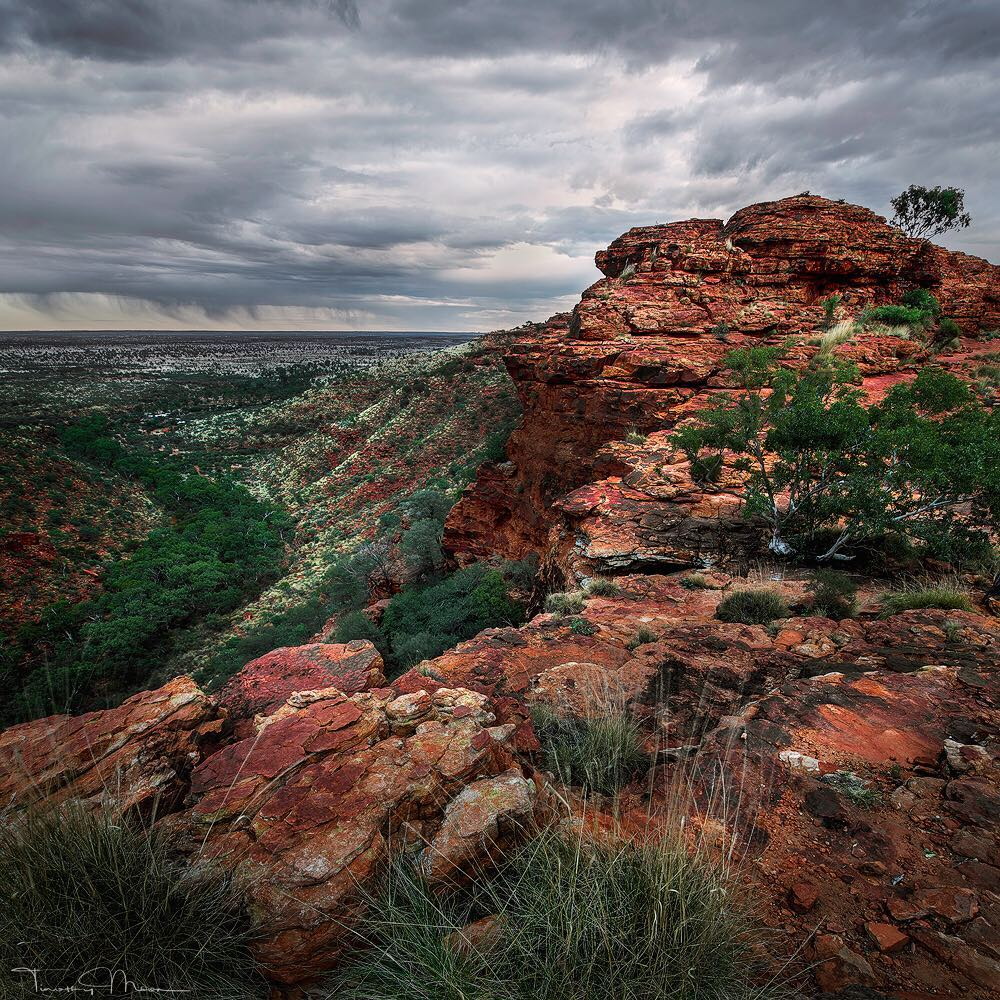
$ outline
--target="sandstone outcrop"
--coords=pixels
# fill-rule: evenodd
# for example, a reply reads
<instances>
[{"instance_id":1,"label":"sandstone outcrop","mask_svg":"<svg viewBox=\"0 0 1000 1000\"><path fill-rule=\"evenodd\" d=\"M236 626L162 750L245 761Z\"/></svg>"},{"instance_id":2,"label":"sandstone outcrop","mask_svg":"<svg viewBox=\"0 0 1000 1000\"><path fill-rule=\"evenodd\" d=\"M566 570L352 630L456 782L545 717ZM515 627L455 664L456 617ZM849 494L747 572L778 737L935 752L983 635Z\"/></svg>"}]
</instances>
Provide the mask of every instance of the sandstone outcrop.
<instances>
[{"instance_id":1,"label":"sandstone outcrop","mask_svg":"<svg viewBox=\"0 0 1000 1000\"><path fill-rule=\"evenodd\" d=\"M843 297L837 316L849 319L869 306L894 303L910 288L928 288L969 337L1000 327L1000 267L908 237L865 208L805 195L743 208L728 221L700 220L633 229L596 255L604 278L587 289L572 314L518 332L505 360L523 405L523 422L509 440L506 463L485 466L448 519L445 544L461 562L497 553L516 559L532 551L552 554L552 566L565 576L598 572L640 572L742 557L749 548L732 518L733 497L699 488L669 454L665 433L723 385L721 360L732 348L815 335L824 317L820 300L835 292ZM840 352L858 363L867 384L879 392L901 376L905 363L927 357L917 342L866 335ZM816 349L803 343L790 347L790 360L805 362ZM642 443L631 449L602 447L634 436Z\"/></svg>"},{"instance_id":2,"label":"sandstone outcrop","mask_svg":"<svg viewBox=\"0 0 1000 1000\"><path fill-rule=\"evenodd\" d=\"M282 705L290 695L297 691L334 687L349 695L383 684L385 680L381 656L372 644L365 640L356 640L345 644L331 643L315 643L303 646L278 648L248 663L229 680L220 692L217 700L241 736L253 733L253 720L258 715L267 715Z\"/></svg>"},{"instance_id":3,"label":"sandstone outcrop","mask_svg":"<svg viewBox=\"0 0 1000 1000\"><path fill-rule=\"evenodd\" d=\"M190 678L181 677L154 691L137 694L116 708L76 716L55 716L12 727L0 733L0 808L27 805L35 801L77 800L89 808L104 808L120 815L137 809L148 816L155 809L168 810L184 793L191 770L219 734L223 724L215 705Z\"/></svg>"},{"instance_id":4,"label":"sandstone outcrop","mask_svg":"<svg viewBox=\"0 0 1000 1000\"><path fill-rule=\"evenodd\" d=\"M534 784L516 769L511 740L513 726L498 726L485 695L457 688L398 695L386 687L348 696L334 688L296 693L271 715L258 719L256 734L226 746L200 763L191 776L190 809L169 818L171 828L199 854L236 868L246 880L254 908L264 922L267 935L258 948L259 956L277 982L297 983L333 965L342 949L352 943L350 925L389 858L410 846L425 851L429 870L436 875L483 858L495 835L511 838L530 821L535 799Z\"/></svg>"}]
</instances>

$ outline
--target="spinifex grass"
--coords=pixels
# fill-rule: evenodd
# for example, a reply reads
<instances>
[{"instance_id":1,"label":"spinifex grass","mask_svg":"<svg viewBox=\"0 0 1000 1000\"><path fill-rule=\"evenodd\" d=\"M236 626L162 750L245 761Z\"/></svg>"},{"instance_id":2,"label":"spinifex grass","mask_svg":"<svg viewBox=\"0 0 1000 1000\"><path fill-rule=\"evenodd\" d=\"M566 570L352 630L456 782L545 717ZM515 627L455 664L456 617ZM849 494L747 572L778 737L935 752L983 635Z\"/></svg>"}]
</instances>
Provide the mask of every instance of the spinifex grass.
<instances>
[{"instance_id":1,"label":"spinifex grass","mask_svg":"<svg viewBox=\"0 0 1000 1000\"><path fill-rule=\"evenodd\" d=\"M526 843L499 872L481 874L471 891L444 893L425 883L412 864L402 861L392 869L380 893L368 899L368 919L359 932L369 949L338 973L325 996L355 1000L680 1000L748 1000L779 995L775 985L758 986L754 946L757 941L755 926L721 866L689 850L679 837L641 845L616 836L591 837L581 833L549 830ZM495 928L476 944L473 937L462 939L461 927L490 916Z\"/></svg>"},{"instance_id":2,"label":"spinifex grass","mask_svg":"<svg viewBox=\"0 0 1000 1000\"><path fill-rule=\"evenodd\" d=\"M268 994L249 950L254 931L232 877L202 863L189 863L172 856L163 837L154 830L147 833L118 820L69 807L4 815L0 829L0 995L9 999L38 996L32 976L14 969L37 969L42 986L69 988L89 979L92 986L116 975L117 991L125 981L147 989L184 991L200 1000L248 1000Z\"/></svg>"}]
</instances>

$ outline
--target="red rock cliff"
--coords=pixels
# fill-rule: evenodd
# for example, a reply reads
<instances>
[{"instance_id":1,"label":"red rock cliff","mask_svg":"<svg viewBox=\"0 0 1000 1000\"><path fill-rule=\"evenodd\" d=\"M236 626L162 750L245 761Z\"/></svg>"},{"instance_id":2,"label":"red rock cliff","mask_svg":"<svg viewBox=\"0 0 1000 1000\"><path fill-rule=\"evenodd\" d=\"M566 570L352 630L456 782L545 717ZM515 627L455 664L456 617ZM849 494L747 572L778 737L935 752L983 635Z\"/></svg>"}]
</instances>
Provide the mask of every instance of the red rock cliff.
<instances>
[{"instance_id":1,"label":"red rock cliff","mask_svg":"<svg viewBox=\"0 0 1000 1000\"><path fill-rule=\"evenodd\" d=\"M851 318L869 306L894 303L910 288L927 287L968 337L1000 326L1000 268L983 260L910 238L864 207L804 195L743 208L728 221L696 220L629 230L595 258L605 277L587 289L572 313L520 331L505 361L522 399L524 419L509 441L506 464L484 466L448 520L446 544L461 562L495 553L516 559L532 551L555 552L564 572L578 560L582 571L649 571L655 566L686 566L702 552L716 553L721 537L731 549L738 526L725 518L735 498L699 495L676 469L669 472L670 452L662 432L638 448L625 444L630 430L643 434L667 430L698 404L698 394L717 385L721 359L732 349L747 343L773 343L816 332L824 316L820 300L836 292L843 297L837 318ZM893 378L908 357L919 361L920 345L893 337L866 336L842 349L872 382ZM815 350L802 343L791 354L804 360ZM647 458L658 451L655 473Z\"/></svg>"}]
</instances>

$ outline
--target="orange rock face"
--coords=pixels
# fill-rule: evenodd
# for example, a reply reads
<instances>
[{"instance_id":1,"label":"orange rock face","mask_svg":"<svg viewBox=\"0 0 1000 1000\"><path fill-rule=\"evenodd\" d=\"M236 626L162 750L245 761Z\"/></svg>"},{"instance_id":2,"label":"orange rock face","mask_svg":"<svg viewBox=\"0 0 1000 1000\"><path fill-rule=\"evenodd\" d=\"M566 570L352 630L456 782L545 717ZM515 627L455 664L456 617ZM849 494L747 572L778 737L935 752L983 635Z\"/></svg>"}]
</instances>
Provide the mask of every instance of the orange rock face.
<instances>
[{"instance_id":1,"label":"orange rock face","mask_svg":"<svg viewBox=\"0 0 1000 1000\"><path fill-rule=\"evenodd\" d=\"M867 209L809 195L746 207L728 221L698 220L630 230L595 257L606 277L587 289L573 312L521 332L505 359L521 398L525 418L509 441L506 464L484 467L448 520L445 544L461 562L498 552L515 559L531 551L550 552L561 573L646 571L693 564L702 555L718 559L743 553L731 495L705 495L671 459L665 433L631 448L606 444L670 428L722 386L721 361L732 348L816 333L824 317L820 300L836 292L842 296L837 318L851 318L869 306L894 303L910 288L927 287L968 336L1000 327L1000 268L985 261L908 238ZM857 363L877 395L899 378L903 362L921 358L921 346L899 338L867 336L839 352ZM791 348L791 359L805 361L816 349L803 344Z\"/></svg>"},{"instance_id":2,"label":"orange rock face","mask_svg":"<svg viewBox=\"0 0 1000 1000\"><path fill-rule=\"evenodd\" d=\"M116 708L75 717L56 716L17 725L0 733L0 803L23 805L42 799L52 802L74 799L93 809L98 807L122 814L135 810L148 814L156 804L158 810L168 809L185 791L190 770L222 729L222 719L215 705L189 677L180 677L155 691L137 694Z\"/></svg>"},{"instance_id":3,"label":"orange rock face","mask_svg":"<svg viewBox=\"0 0 1000 1000\"><path fill-rule=\"evenodd\" d=\"M277 649L248 663L228 681L219 694L218 701L236 727L237 736L252 734L254 717L259 714L268 715L296 691L335 687L348 694L379 686L385 681L382 659L372 643L365 640L356 640L345 644L315 643L298 647L285 647Z\"/></svg>"}]
</instances>

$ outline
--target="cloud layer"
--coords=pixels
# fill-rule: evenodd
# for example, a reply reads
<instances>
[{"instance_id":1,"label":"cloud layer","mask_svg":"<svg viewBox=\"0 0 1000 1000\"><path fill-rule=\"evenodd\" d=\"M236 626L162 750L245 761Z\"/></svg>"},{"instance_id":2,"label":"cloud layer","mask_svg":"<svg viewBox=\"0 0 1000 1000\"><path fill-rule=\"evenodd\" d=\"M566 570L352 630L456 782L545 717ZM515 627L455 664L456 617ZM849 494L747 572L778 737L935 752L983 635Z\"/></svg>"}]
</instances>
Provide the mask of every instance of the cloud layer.
<instances>
[{"instance_id":1,"label":"cloud layer","mask_svg":"<svg viewBox=\"0 0 1000 1000\"><path fill-rule=\"evenodd\" d=\"M996 80L1000 77L1000 6L996 2L744 0L634 0L628 5L572 0L259 0L0 0L0 113L7 155L0 159L0 328L94 327L483 330L541 317L569 305L594 277L593 252L630 226L693 216L725 217L746 203L808 189L888 211L888 198L910 183L962 185L975 224L947 240L949 246L1000 259L1000 198L994 181L1000 146Z\"/></svg>"}]
</instances>

